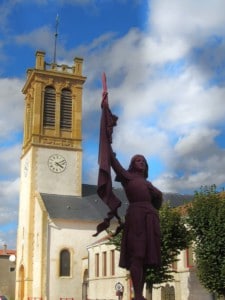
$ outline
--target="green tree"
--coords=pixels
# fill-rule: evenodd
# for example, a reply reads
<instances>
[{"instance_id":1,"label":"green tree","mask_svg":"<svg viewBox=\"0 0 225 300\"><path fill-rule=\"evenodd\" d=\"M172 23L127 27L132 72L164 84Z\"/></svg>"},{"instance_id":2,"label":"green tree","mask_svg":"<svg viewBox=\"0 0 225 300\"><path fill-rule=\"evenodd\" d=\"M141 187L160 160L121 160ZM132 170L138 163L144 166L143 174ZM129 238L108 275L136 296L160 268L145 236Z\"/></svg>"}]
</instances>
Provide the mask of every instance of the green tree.
<instances>
[{"instance_id":1,"label":"green tree","mask_svg":"<svg viewBox=\"0 0 225 300\"><path fill-rule=\"evenodd\" d=\"M173 280L173 276L174 270L172 270L171 266L173 262L177 261L177 256L181 250L188 248L191 241L191 237L187 228L185 224L185 219L181 214L181 210L177 209L171 208L169 204L164 204L159 211L161 232L161 250L162 266L159 268L148 268L146 276L146 282L147 286L150 291L151 295L153 284L159 284ZM121 234L111 238L113 239L109 242L115 245L117 250L120 250Z\"/></svg>"},{"instance_id":2,"label":"green tree","mask_svg":"<svg viewBox=\"0 0 225 300\"><path fill-rule=\"evenodd\" d=\"M185 224L185 217L181 215L181 210L172 208L168 204L164 204L159 212L160 219L161 235L161 255L162 263L161 267L157 268L150 268L147 270L146 281L147 286L151 292L154 284L159 284L170 281L174 279L173 275L175 271L171 267L172 263L177 261L177 257L180 252L181 251L189 247L191 240L191 236Z\"/></svg>"},{"instance_id":3,"label":"green tree","mask_svg":"<svg viewBox=\"0 0 225 300\"><path fill-rule=\"evenodd\" d=\"M188 216L187 221L192 231L193 238L195 243L195 250L197 273L200 281L207 290L220 296L225 296L225 192L220 193L216 190L216 186L212 185L211 187L204 186L197 192L195 194L194 200L188 210Z\"/></svg>"}]
</instances>

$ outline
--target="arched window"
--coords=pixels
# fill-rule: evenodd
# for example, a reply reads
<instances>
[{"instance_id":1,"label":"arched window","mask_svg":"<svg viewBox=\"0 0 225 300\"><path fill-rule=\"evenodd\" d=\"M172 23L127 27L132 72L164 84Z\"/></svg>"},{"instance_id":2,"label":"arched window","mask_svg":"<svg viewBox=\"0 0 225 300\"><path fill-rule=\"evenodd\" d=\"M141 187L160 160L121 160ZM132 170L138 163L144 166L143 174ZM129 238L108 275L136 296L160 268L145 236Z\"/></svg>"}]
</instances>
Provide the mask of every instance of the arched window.
<instances>
[{"instance_id":1,"label":"arched window","mask_svg":"<svg viewBox=\"0 0 225 300\"><path fill-rule=\"evenodd\" d=\"M70 276L71 271L70 268L70 253L67 249L63 249L60 253L60 270L59 275L62 277L66 276Z\"/></svg>"},{"instance_id":2,"label":"arched window","mask_svg":"<svg viewBox=\"0 0 225 300\"><path fill-rule=\"evenodd\" d=\"M170 284L166 284L164 288L163 286L161 289L161 299L164 300L175 300L175 291L174 287L169 285Z\"/></svg>"},{"instance_id":3,"label":"arched window","mask_svg":"<svg viewBox=\"0 0 225 300\"><path fill-rule=\"evenodd\" d=\"M186 267L188 268L192 268L194 265L193 250L192 246L191 246L187 249L186 250Z\"/></svg>"},{"instance_id":4,"label":"arched window","mask_svg":"<svg viewBox=\"0 0 225 300\"><path fill-rule=\"evenodd\" d=\"M54 127L55 125L55 106L56 100L55 102L56 97L55 90L53 87L48 86L45 88L44 95L44 109L43 122L43 126L46 127Z\"/></svg>"},{"instance_id":5,"label":"arched window","mask_svg":"<svg viewBox=\"0 0 225 300\"><path fill-rule=\"evenodd\" d=\"M72 95L70 90L68 89L63 89L61 93L61 98L60 117L60 128L63 129L71 129L72 125Z\"/></svg>"},{"instance_id":6,"label":"arched window","mask_svg":"<svg viewBox=\"0 0 225 300\"><path fill-rule=\"evenodd\" d=\"M84 272L83 278L82 289L82 299L88 299L88 271L87 268Z\"/></svg>"}]
</instances>

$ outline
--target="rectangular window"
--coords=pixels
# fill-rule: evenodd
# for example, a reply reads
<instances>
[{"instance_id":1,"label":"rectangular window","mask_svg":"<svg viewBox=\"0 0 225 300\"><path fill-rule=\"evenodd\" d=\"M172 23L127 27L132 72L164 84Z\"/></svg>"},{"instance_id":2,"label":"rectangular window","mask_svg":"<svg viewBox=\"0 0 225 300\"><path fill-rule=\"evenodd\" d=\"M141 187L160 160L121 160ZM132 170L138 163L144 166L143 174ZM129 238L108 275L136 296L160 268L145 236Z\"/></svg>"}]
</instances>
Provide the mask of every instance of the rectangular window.
<instances>
[{"instance_id":1,"label":"rectangular window","mask_svg":"<svg viewBox=\"0 0 225 300\"><path fill-rule=\"evenodd\" d=\"M97 254L99 253L95 254L95 276L98 277L99 277L99 254Z\"/></svg>"},{"instance_id":2,"label":"rectangular window","mask_svg":"<svg viewBox=\"0 0 225 300\"><path fill-rule=\"evenodd\" d=\"M107 252L103 252L102 255L102 274L103 276L107 276Z\"/></svg>"},{"instance_id":3,"label":"rectangular window","mask_svg":"<svg viewBox=\"0 0 225 300\"><path fill-rule=\"evenodd\" d=\"M115 274L115 250L111 250L110 255L110 261L111 275L114 276Z\"/></svg>"},{"instance_id":4,"label":"rectangular window","mask_svg":"<svg viewBox=\"0 0 225 300\"><path fill-rule=\"evenodd\" d=\"M44 109L43 122L43 126L46 127L54 127L55 125L55 112L56 102L55 97L56 99L55 89L52 87L47 87L45 88L44 97Z\"/></svg>"},{"instance_id":5,"label":"rectangular window","mask_svg":"<svg viewBox=\"0 0 225 300\"><path fill-rule=\"evenodd\" d=\"M193 254L193 250L191 246L187 249L186 250L186 267L191 268L194 266Z\"/></svg>"},{"instance_id":6,"label":"rectangular window","mask_svg":"<svg viewBox=\"0 0 225 300\"><path fill-rule=\"evenodd\" d=\"M71 129L72 125L72 95L70 90L64 89L63 89L61 93L61 102L60 115L61 113L60 120L60 128L63 129Z\"/></svg>"}]
</instances>

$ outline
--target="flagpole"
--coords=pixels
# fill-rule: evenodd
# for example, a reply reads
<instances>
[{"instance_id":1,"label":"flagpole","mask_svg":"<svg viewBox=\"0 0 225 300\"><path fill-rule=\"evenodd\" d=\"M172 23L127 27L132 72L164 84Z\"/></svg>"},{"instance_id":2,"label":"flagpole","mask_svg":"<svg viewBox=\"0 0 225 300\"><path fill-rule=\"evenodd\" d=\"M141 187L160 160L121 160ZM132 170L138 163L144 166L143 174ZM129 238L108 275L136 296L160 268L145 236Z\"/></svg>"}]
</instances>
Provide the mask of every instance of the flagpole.
<instances>
[{"instance_id":1,"label":"flagpole","mask_svg":"<svg viewBox=\"0 0 225 300\"><path fill-rule=\"evenodd\" d=\"M54 50L54 54L53 63L56 64L56 52L57 44L58 30L59 19L59 15L57 14L56 18L55 31L55 39Z\"/></svg>"}]
</instances>

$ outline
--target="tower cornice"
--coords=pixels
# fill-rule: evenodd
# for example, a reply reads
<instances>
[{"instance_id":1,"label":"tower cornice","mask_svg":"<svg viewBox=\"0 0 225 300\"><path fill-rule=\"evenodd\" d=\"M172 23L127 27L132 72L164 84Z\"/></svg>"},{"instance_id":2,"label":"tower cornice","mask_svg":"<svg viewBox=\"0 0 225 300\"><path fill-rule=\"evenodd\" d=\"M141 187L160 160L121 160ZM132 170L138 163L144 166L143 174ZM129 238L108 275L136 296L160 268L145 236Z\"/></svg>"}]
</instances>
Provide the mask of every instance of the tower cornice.
<instances>
[{"instance_id":1,"label":"tower cornice","mask_svg":"<svg viewBox=\"0 0 225 300\"><path fill-rule=\"evenodd\" d=\"M57 69L46 69L42 70L34 69L28 69L27 72L27 79L25 84L22 90L23 94L25 94L34 80L37 81L41 81L45 79L51 78L59 82L61 81L65 82L65 79L69 80L70 84L81 85L81 86L85 83L86 79L84 76L68 72L66 68L64 71L60 71L58 67ZM62 66L60 67L64 66L66 65L60 65Z\"/></svg>"}]
</instances>

